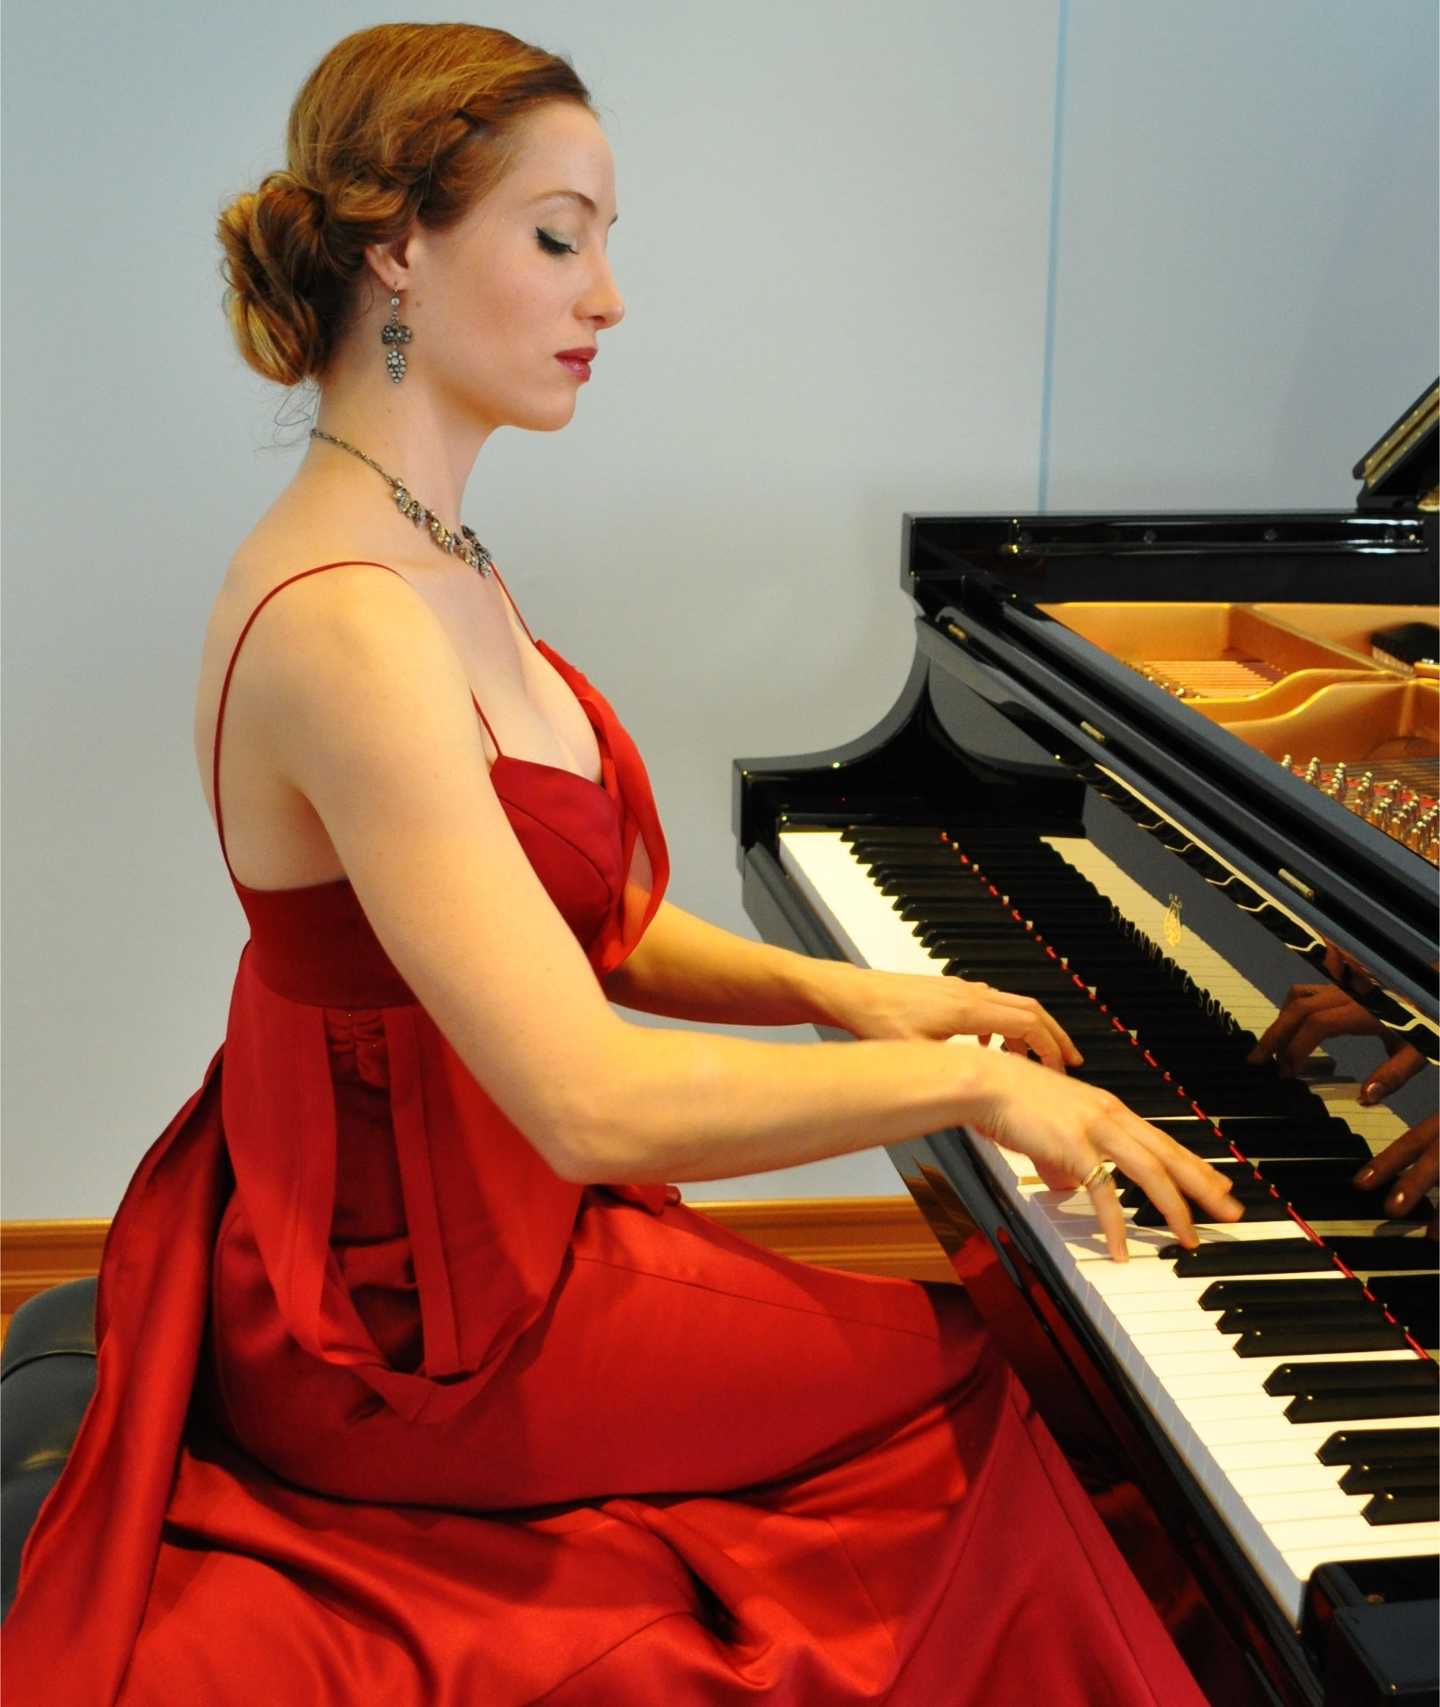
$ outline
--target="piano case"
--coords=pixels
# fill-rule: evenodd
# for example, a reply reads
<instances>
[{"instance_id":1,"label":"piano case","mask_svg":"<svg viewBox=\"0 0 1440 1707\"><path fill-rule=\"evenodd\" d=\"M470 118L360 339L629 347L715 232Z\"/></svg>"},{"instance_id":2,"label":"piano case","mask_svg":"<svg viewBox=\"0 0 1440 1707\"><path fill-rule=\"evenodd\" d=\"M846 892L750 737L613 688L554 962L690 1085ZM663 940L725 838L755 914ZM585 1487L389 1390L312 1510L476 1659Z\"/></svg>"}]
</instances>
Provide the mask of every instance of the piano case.
<instances>
[{"instance_id":1,"label":"piano case","mask_svg":"<svg viewBox=\"0 0 1440 1707\"><path fill-rule=\"evenodd\" d=\"M1121 873L1115 887L1165 903L1149 929L1202 942L1277 1005L1291 983L1340 976L1388 1040L1440 1060L1436 933L1435 686L1422 664L1376 654L1371 637L1436 618L1436 388L1432 386L1356 465L1364 484L1353 512L904 516L900 583L916 605L916 657L898 702L871 733L823 754L735 761L733 810L745 907L764 938L820 956L858 958L836 911L798 872L785 841L804 830L934 826L956 846L1001 827L1087 840ZM1436 1561L1433 1555L1331 1562L1311 1571L1300 1606L1283 1604L1076 1296L1073 1281L995 1183L981 1142L953 1129L889 1153L1211 1698L1231 1706L1341 1707L1437 1701ZM1390 1102L1407 1122L1436 1106L1433 1064ZM1149 668L1144 636L1163 639L1165 669ZM1332 1265L1344 1241L1319 1246L1316 1266ZM1134 936L1134 920L1117 917L1116 934Z\"/></svg>"}]
</instances>

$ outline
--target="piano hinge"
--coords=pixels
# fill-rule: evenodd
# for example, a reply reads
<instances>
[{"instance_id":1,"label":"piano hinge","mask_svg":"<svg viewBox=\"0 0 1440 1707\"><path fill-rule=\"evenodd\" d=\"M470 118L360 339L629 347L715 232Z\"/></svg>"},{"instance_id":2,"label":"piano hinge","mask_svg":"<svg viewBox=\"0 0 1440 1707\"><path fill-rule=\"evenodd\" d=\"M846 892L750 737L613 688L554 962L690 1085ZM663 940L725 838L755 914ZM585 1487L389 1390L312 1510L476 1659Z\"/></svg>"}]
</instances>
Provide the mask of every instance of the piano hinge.
<instances>
[{"instance_id":1,"label":"piano hinge","mask_svg":"<svg viewBox=\"0 0 1440 1707\"><path fill-rule=\"evenodd\" d=\"M1313 902L1316 898L1316 890L1283 867L1277 867L1277 876L1306 899Z\"/></svg>"},{"instance_id":2,"label":"piano hinge","mask_svg":"<svg viewBox=\"0 0 1440 1707\"><path fill-rule=\"evenodd\" d=\"M1101 744L1106 744L1107 739L1104 733L1086 720L1080 719L1079 728L1091 738Z\"/></svg>"}]
</instances>

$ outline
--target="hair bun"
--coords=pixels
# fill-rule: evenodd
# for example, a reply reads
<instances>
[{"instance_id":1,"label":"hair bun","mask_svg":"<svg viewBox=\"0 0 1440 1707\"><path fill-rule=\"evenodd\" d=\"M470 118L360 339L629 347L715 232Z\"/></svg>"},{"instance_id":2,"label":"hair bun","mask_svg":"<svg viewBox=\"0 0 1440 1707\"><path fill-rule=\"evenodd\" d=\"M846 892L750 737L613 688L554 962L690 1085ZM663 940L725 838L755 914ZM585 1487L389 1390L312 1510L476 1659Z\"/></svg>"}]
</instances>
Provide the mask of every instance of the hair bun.
<instances>
[{"instance_id":1,"label":"hair bun","mask_svg":"<svg viewBox=\"0 0 1440 1707\"><path fill-rule=\"evenodd\" d=\"M239 195L220 215L217 231L224 253L222 272L228 287L224 306L245 361L266 377L285 385L296 385L312 371L324 344L313 303L333 296L340 285L326 242L324 197L287 169L269 172L254 191Z\"/></svg>"},{"instance_id":2,"label":"hair bun","mask_svg":"<svg viewBox=\"0 0 1440 1707\"><path fill-rule=\"evenodd\" d=\"M260 182L258 194L285 205L302 218L308 214L323 219L324 209L323 192L306 183L289 169L278 169L267 174Z\"/></svg>"}]
</instances>

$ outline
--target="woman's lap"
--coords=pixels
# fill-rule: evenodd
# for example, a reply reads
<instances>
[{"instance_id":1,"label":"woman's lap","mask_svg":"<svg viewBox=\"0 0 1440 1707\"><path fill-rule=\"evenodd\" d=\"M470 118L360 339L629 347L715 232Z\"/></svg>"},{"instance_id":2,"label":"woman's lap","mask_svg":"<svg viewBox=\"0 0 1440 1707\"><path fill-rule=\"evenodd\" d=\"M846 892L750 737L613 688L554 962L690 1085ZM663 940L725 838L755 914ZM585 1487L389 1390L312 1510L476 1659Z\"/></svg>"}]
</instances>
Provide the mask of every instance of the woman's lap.
<instances>
[{"instance_id":1,"label":"woman's lap","mask_svg":"<svg viewBox=\"0 0 1440 1707\"><path fill-rule=\"evenodd\" d=\"M606 1523L637 1527L654 1539L656 1582L672 1586L677 1563L701 1598L591 1660L545 1699L556 1707L647 1698L636 1680L664 1676L669 1698L709 1702L750 1697L736 1681L756 1654L796 1679L854 1650L878 1679L853 1698L922 1703L1038 1700L1088 1707L1200 1707L1200 1699L1148 1603L960 1288L891 1281L802 1266L755 1247L681 1205L657 1215L591 1192L551 1307L520 1340L475 1403L444 1425L414 1425L381 1408L360 1379L308 1357L278 1329L257 1337L253 1323L272 1306L245 1226L228 1215L216 1262L219 1378L245 1411L226 1428L238 1445L289 1483L383 1508L436 1505L436 1521L524 1525L544 1512L500 1518L507 1509L589 1502ZM234 1309L258 1358L226 1366L225 1311ZM795 1685L786 1700L834 1699L833 1684Z\"/></svg>"},{"instance_id":2,"label":"woman's lap","mask_svg":"<svg viewBox=\"0 0 1440 1707\"><path fill-rule=\"evenodd\" d=\"M301 1486L351 1497L495 1510L635 1493L727 1491L814 1469L860 1450L968 1383L975 1391L955 1410L979 1452L1008 1377L961 1288L862 1276L803 1265L756 1247L681 1204L656 1215L598 1192L588 1194L552 1304L516 1344L476 1401L443 1425L416 1425L377 1405L360 1378L304 1354L277 1320L257 1331L257 1318L275 1309L244 1219L227 1214L218 1255L214 1347L225 1430L253 1456ZM225 1329L231 1312L243 1318L244 1363L232 1356Z\"/></svg>"}]
</instances>

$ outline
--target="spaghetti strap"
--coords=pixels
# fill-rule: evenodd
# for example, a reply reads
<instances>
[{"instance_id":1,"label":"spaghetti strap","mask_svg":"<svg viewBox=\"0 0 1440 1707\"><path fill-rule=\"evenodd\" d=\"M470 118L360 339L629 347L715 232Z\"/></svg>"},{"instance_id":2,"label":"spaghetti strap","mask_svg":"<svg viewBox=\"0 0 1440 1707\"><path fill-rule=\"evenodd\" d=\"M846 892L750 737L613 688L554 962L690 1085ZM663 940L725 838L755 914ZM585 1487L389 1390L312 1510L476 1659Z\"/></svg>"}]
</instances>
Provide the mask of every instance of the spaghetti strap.
<instances>
[{"instance_id":1,"label":"spaghetti strap","mask_svg":"<svg viewBox=\"0 0 1440 1707\"><path fill-rule=\"evenodd\" d=\"M503 757L504 755L494 731L478 701L471 690L472 702L496 750L497 759Z\"/></svg>"},{"instance_id":2,"label":"spaghetti strap","mask_svg":"<svg viewBox=\"0 0 1440 1707\"><path fill-rule=\"evenodd\" d=\"M491 569L504 594L506 599L533 646L538 644L535 638L513 598L498 568L492 561Z\"/></svg>"},{"instance_id":3,"label":"spaghetti strap","mask_svg":"<svg viewBox=\"0 0 1440 1707\"><path fill-rule=\"evenodd\" d=\"M294 582L325 570L346 566L365 566L382 568L402 579L407 579L391 566L371 560L338 560L302 571L283 580L270 589L250 614L235 641L222 684L212 751L212 796L215 808L216 825L224 861L232 881L239 884L230 862L225 837L219 783L219 765L224 715L233 671L242 645L255 619L274 595ZM471 689L472 703L490 737L498 758L503 756L503 750L480 704ZM524 620L505 588L505 595L524 627Z\"/></svg>"},{"instance_id":4,"label":"spaghetti strap","mask_svg":"<svg viewBox=\"0 0 1440 1707\"><path fill-rule=\"evenodd\" d=\"M239 881L230 863L225 837L219 783L219 766L224 714L234 668L242 645L250 629L260 612L275 594L294 582L324 570L347 565L379 567L399 576L391 566L368 560L339 560L299 572L278 583L258 603L245 622L235 642L224 676L217 712L217 720L212 749L212 797L214 802L217 831L226 868L233 882L239 885Z\"/></svg>"}]
</instances>

